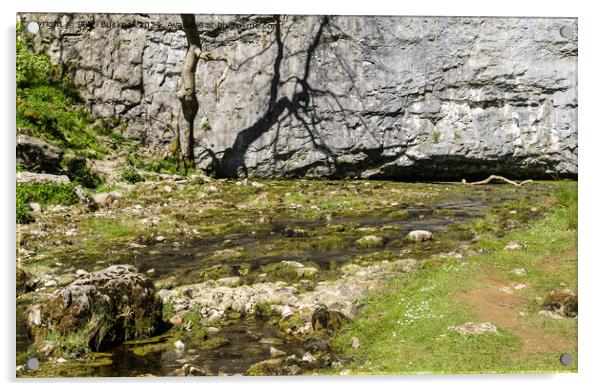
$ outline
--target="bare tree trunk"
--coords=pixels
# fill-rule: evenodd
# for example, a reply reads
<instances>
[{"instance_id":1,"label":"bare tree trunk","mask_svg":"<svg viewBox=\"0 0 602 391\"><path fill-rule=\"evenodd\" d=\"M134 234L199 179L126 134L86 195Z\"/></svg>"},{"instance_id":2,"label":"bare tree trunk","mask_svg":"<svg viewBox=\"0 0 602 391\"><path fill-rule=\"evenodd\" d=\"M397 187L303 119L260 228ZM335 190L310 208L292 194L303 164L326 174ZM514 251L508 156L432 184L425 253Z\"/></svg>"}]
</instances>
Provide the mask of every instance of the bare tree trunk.
<instances>
[{"instance_id":1,"label":"bare tree trunk","mask_svg":"<svg viewBox=\"0 0 602 391\"><path fill-rule=\"evenodd\" d=\"M194 122L199 108L199 104L196 95L196 85L195 81L197 65L201 51L201 45L200 38L196 23L195 16L190 14L182 14L181 17L188 44L188 49L182 65L181 78L181 84L176 96L180 101L182 108L181 122L179 127L183 134L180 134L180 149L186 168L194 164Z\"/></svg>"}]
</instances>

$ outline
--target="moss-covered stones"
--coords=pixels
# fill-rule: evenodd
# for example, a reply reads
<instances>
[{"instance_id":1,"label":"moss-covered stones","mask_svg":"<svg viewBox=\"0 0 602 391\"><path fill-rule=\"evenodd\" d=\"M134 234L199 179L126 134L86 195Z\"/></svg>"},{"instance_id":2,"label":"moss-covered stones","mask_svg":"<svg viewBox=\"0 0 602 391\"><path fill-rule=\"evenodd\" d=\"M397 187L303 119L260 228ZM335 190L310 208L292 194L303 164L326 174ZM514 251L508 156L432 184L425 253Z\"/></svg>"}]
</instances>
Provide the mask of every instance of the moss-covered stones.
<instances>
[{"instance_id":1,"label":"moss-covered stones","mask_svg":"<svg viewBox=\"0 0 602 391\"><path fill-rule=\"evenodd\" d=\"M152 282L131 265L114 265L100 271L82 276L65 287L58 290L44 303L33 312L39 311L39 317L29 317L35 320L29 323L35 337L36 345L40 346L52 339L59 347L62 342L76 340L86 349L97 351L105 349L125 341L149 337L162 330L162 302L156 292Z\"/></svg>"},{"instance_id":2,"label":"moss-covered stones","mask_svg":"<svg viewBox=\"0 0 602 391\"><path fill-rule=\"evenodd\" d=\"M261 268L262 272L272 279L281 279L287 281L297 281L303 279L313 280L317 277L318 269L312 266L307 266L302 263L294 261L283 261L278 263L274 263L266 265Z\"/></svg>"},{"instance_id":3,"label":"moss-covered stones","mask_svg":"<svg viewBox=\"0 0 602 391\"><path fill-rule=\"evenodd\" d=\"M382 237L374 235L368 235L362 237L355 242L357 247L362 249L379 248L384 246L384 240Z\"/></svg>"}]
</instances>

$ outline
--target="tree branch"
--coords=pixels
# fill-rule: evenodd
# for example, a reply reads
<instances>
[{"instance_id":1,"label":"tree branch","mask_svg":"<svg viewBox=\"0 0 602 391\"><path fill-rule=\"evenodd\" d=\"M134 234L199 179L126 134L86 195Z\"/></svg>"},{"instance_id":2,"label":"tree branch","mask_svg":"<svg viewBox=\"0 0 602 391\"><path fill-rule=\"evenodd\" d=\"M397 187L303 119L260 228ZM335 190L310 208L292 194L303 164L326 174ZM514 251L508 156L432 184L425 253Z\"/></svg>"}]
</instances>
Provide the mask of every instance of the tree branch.
<instances>
[{"instance_id":1,"label":"tree branch","mask_svg":"<svg viewBox=\"0 0 602 391\"><path fill-rule=\"evenodd\" d=\"M533 180L529 179L521 182L517 182L513 181L501 176L494 175L490 175L487 179L481 181L473 182L468 182L464 179L462 179L462 183L468 185L480 185L487 184L493 181L501 181L506 182L515 186L521 186L524 184L533 182Z\"/></svg>"}]
</instances>

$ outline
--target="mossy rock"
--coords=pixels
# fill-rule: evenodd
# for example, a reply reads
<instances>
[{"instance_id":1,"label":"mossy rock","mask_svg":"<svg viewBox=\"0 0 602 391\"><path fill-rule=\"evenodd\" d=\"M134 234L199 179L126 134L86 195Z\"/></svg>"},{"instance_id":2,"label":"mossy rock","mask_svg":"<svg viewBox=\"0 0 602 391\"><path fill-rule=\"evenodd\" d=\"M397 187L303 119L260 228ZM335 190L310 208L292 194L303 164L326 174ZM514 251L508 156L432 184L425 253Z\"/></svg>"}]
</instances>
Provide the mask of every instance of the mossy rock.
<instances>
[{"instance_id":1,"label":"mossy rock","mask_svg":"<svg viewBox=\"0 0 602 391\"><path fill-rule=\"evenodd\" d=\"M276 376L284 374L284 367L282 359L269 359L254 364L247 370L246 375L251 376Z\"/></svg>"},{"instance_id":2,"label":"mossy rock","mask_svg":"<svg viewBox=\"0 0 602 391\"><path fill-rule=\"evenodd\" d=\"M319 270L315 267L308 267L299 262L293 261L281 261L283 262L269 264L261 267L261 271L267 274L269 280L283 280L291 282L303 279L308 279L312 280L316 278Z\"/></svg>"},{"instance_id":3,"label":"mossy rock","mask_svg":"<svg viewBox=\"0 0 602 391\"><path fill-rule=\"evenodd\" d=\"M32 280L30 274L22 268L17 265L16 272L16 291L17 295L25 293L31 291L35 288L35 284Z\"/></svg>"},{"instance_id":4,"label":"mossy rock","mask_svg":"<svg viewBox=\"0 0 602 391\"><path fill-rule=\"evenodd\" d=\"M397 211L389 212L388 217L396 219L399 218L404 218L408 216L409 214L409 212L405 210L399 210Z\"/></svg>"},{"instance_id":5,"label":"mossy rock","mask_svg":"<svg viewBox=\"0 0 602 391\"><path fill-rule=\"evenodd\" d=\"M549 293L544 299L543 306L545 310L556 312L562 316L569 318L576 317L578 313L578 297L569 289L561 289L559 290L555 290Z\"/></svg>"},{"instance_id":6,"label":"mossy rock","mask_svg":"<svg viewBox=\"0 0 602 391\"><path fill-rule=\"evenodd\" d=\"M272 308L271 304L267 302L259 302L255 304L254 309L254 314L257 318L266 320L278 314L278 312Z\"/></svg>"},{"instance_id":7,"label":"mossy rock","mask_svg":"<svg viewBox=\"0 0 602 391\"><path fill-rule=\"evenodd\" d=\"M205 341L201 344L201 349L204 350L212 350L220 348L226 346L230 344L230 340L227 338L223 336L216 336L211 338L210 338Z\"/></svg>"},{"instance_id":8,"label":"mossy rock","mask_svg":"<svg viewBox=\"0 0 602 391\"><path fill-rule=\"evenodd\" d=\"M184 283L198 283L210 280L219 280L225 278L232 277L235 273L233 267L226 265L216 265L209 267L191 271L181 272L178 284L180 285Z\"/></svg>"},{"instance_id":9,"label":"mossy rock","mask_svg":"<svg viewBox=\"0 0 602 391\"><path fill-rule=\"evenodd\" d=\"M219 250L215 251L208 259L208 261L217 262L229 262L238 261L244 258L245 250L241 247L237 247L235 248L231 248Z\"/></svg>"},{"instance_id":10,"label":"mossy rock","mask_svg":"<svg viewBox=\"0 0 602 391\"><path fill-rule=\"evenodd\" d=\"M384 240L382 237L374 235L368 235L359 239L355 242L358 248L364 249L379 248L383 247L384 245Z\"/></svg>"},{"instance_id":11,"label":"mossy rock","mask_svg":"<svg viewBox=\"0 0 602 391\"><path fill-rule=\"evenodd\" d=\"M114 265L103 270L80 277L67 286L56 291L39 309L39 317L29 325L35 337L35 346L48 346L48 341L56 344L56 349L51 350L59 352L66 349L73 351L101 351L126 341L151 337L164 329L165 325L162 318L163 304L152 283L144 274L139 273L132 265Z\"/></svg>"},{"instance_id":12,"label":"mossy rock","mask_svg":"<svg viewBox=\"0 0 602 391\"><path fill-rule=\"evenodd\" d=\"M312 315L311 323L314 331L319 331L324 330L330 332L335 331L339 329L345 324L346 318L342 313L338 311L330 310L324 307L316 309Z\"/></svg>"}]
</instances>

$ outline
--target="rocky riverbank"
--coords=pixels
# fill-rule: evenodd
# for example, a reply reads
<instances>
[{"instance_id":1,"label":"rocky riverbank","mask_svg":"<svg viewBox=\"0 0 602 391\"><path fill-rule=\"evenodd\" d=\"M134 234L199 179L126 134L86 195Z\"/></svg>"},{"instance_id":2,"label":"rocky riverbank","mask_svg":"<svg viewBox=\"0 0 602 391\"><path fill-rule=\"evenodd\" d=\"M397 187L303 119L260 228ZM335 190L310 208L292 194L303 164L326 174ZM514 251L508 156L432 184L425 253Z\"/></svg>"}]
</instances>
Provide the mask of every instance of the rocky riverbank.
<instances>
[{"instance_id":1,"label":"rocky riverbank","mask_svg":"<svg viewBox=\"0 0 602 391\"><path fill-rule=\"evenodd\" d=\"M332 350L329 337L356 317L366 296L383 288L383 283L394 276L410 273L427 258L460 260L480 250L470 245L483 229L513 229L545 214L545 197L555 186L541 182L520 188L504 185L468 186L461 184L414 184L386 182L292 181L198 181L195 177L144 182L111 190L117 195L92 212L77 205L66 207L48 207L38 212L34 223L18 226L21 291L17 298L19 320L24 313L33 314L31 309L75 290L79 292L91 276L103 276L124 263L123 273L137 273L152 284L163 306L161 321L169 326L146 334L105 332L115 343L76 345L82 340L56 341L55 348L41 356L25 333L20 337L18 361L35 353L43 360L43 369L35 374L25 370L21 375L100 375L104 373L180 375L201 374L299 374L327 367L344 369L347 358ZM96 297L86 290L86 296L68 295L73 303ZM125 311L122 305L112 307L111 313L121 320ZM62 299L60 308L70 308ZM59 309L51 313L61 318Z\"/></svg>"}]
</instances>

